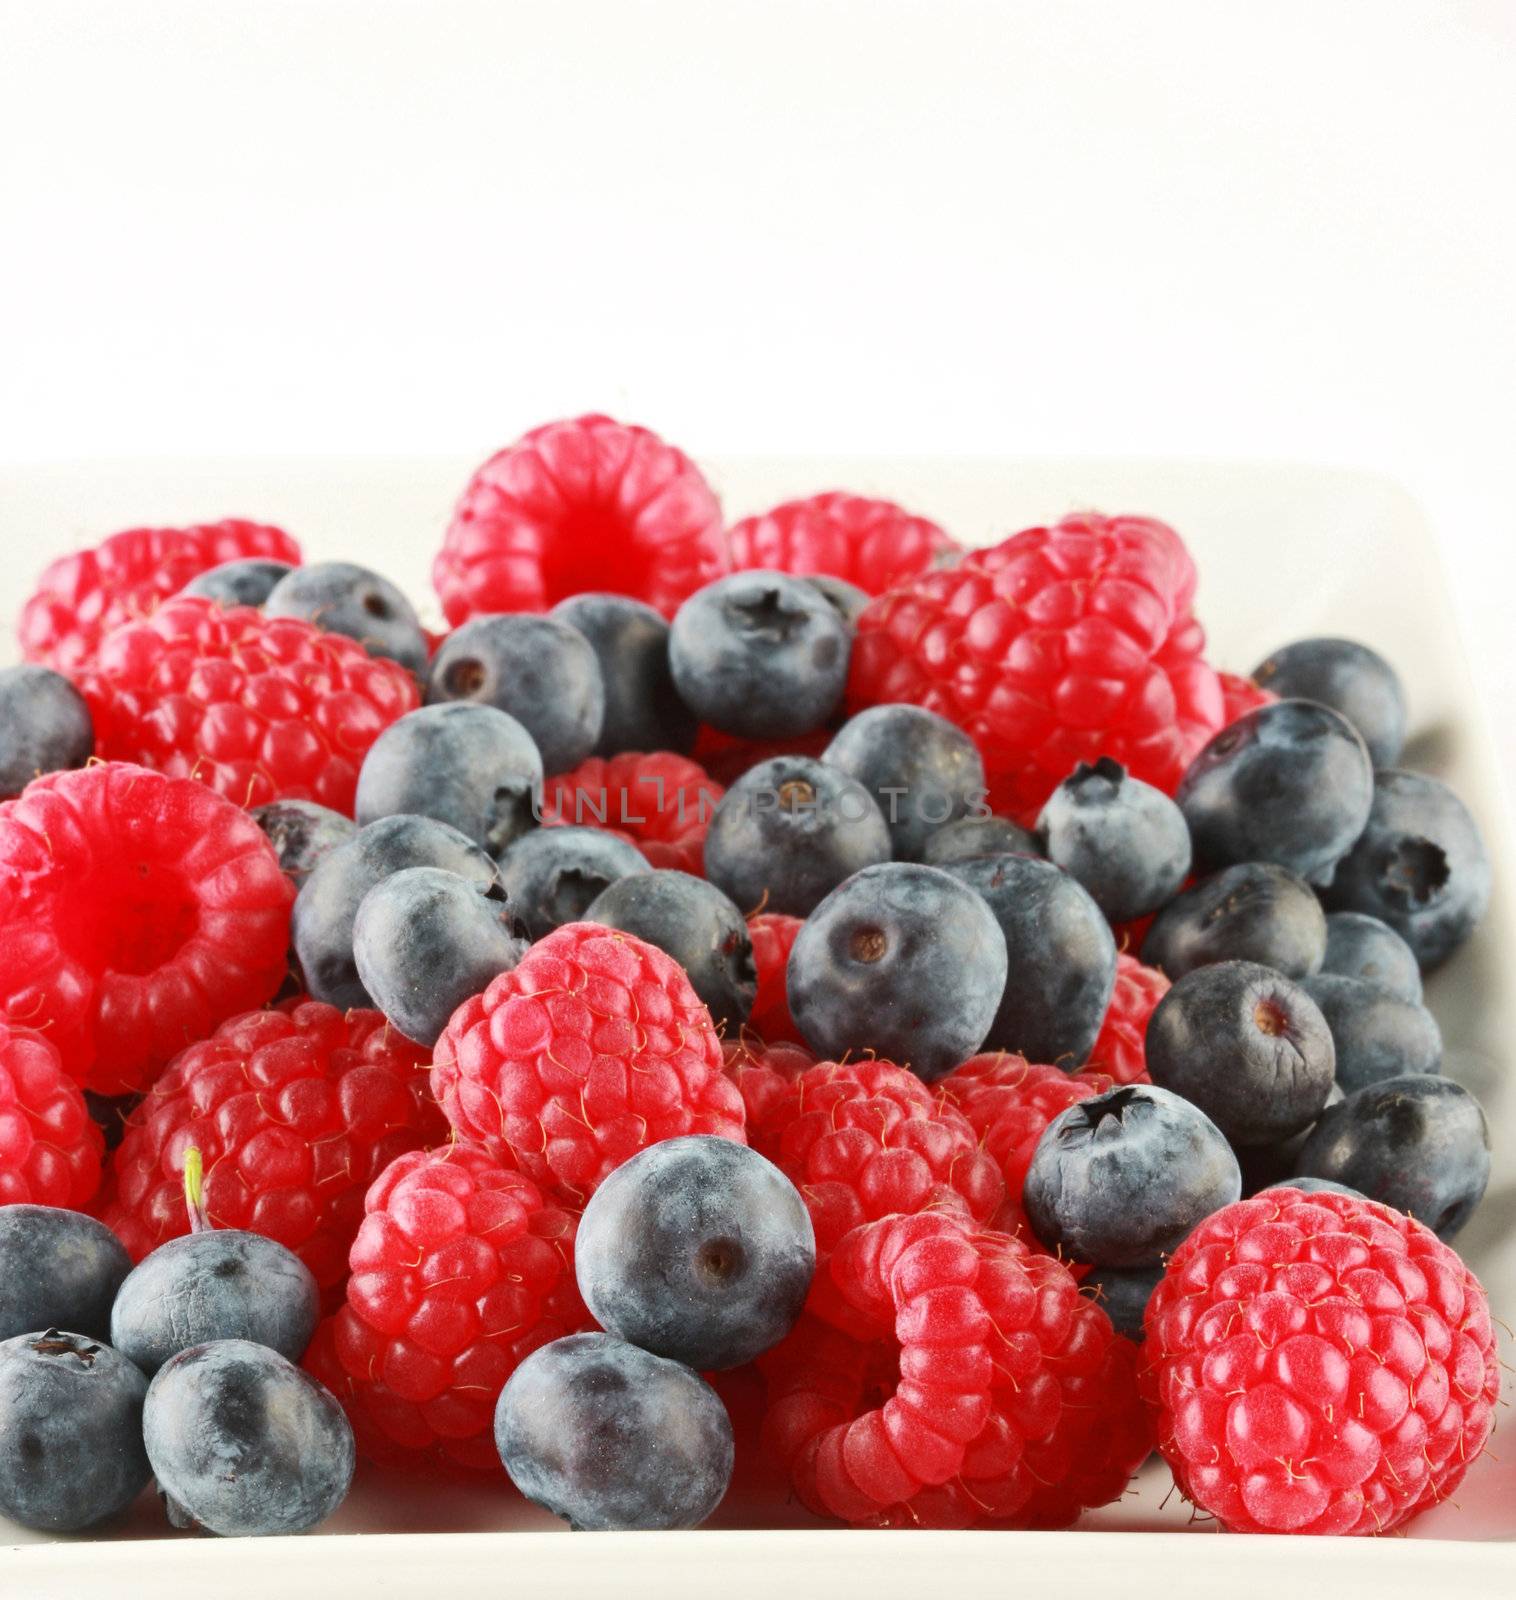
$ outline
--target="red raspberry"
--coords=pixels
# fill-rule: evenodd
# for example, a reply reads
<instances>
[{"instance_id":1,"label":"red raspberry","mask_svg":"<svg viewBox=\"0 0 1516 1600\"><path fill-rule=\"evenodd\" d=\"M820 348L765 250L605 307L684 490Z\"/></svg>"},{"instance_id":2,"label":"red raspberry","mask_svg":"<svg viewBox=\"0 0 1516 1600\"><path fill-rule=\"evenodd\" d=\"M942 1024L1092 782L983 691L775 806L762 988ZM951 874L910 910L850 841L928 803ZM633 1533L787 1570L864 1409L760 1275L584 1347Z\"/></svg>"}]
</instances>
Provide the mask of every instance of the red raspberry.
<instances>
[{"instance_id":1,"label":"red raspberry","mask_svg":"<svg viewBox=\"0 0 1516 1600\"><path fill-rule=\"evenodd\" d=\"M571 771L549 780L542 805L545 821L600 827L620 835L635 845L654 868L672 868L703 877L703 850L710 819L725 792L696 762L672 752L626 753L607 758L591 757Z\"/></svg>"},{"instance_id":2,"label":"red raspberry","mask_svg":"<svg viewBox=\"0 0 1516 1600\"><path fill-rule=\"evenodd\" d=\"M540 426L484 462L464 489L433 570L433 580L449 622L455 626L479 612L540 612L575 593L610 590L640 598L670 617L685 597L730 569L719 503L693 462L652 432L595 414Z\"/></svg>"},{"instance_id":3,"label":"red raspberry","mask_svg":"<svg viewBox=\"0 0 1516 1600\"><path fill-rule=\"evenodd\" d=\"M98 1189L105 1146L104 1135L90 1117L80 1088L66 1075L60 1055L44 1035L11 1025L0 1015L0 1205L28 1203L82 1210Z\"/></svg>"},{"instance_id":4,"label":"red raspberry","mask_svg":"<svg viewBox=\"0 0 1516 1600\"><path fill-rule=\"evenodd\" d=\"M538 941L516 967L459 1007L435 1048L432 1085L437 1099L460 1137L481 1144L555 1195L580 1205L612 1170L640 1149L666 1138L703 1132L745 1142L742 1096L723 1072L721 1046L709 1016L681 967L660 950L629 934L586 923L569 923Z\"/></svg>"},{"instance_id":5,"label":"red raspberry","mask_svg":"<svg viewBox=\"0 0 1516 1600\"><path fill-rule=\"evenodd\" d=\"M426 1053L393 1030L379 1012L357 1009L346 1014L314 1001L292 1001L278 1008L235 1017L175 1059L128 1118L125 1135L112 1161L101 1214L137 1260L159 1244L188 1230L181 1187L184 1152L193 1144L203 1153L205 1206L214 1225L252 1230L279 1241L301 1256L324 1289L341 1287L349 1249L361 1221L364 1190L396 1156L444 1138L447 1126L426 1094Z\"/></svg>"},{"instance_id":6,"label":"red raspberry","mask_svg":"<svg viewBox=\"0 0 1516 1600\"><path fill-rule=\"evenodd\" d=\"M36 591L24 605L17 629L24 656L70 674L90 660L103 636L121 624L146 618L197 575L227 561L259 557L298 565L302 557L297 543L279 528L238 520L175 529L143 528L117 533L96 546L56 560L43 571Z\"/></svg>"},{"instance_id":7,"label":"red raspberry","mask_svg":"<svg viewBox=\"0 0 1516 1600\"><path fill-rule=\"evenodd\" d=\"M784 1042L805 1043L790 1013L787 995L787 967L791 949L803 923L803 919L778 913L758 913L747 919L758 978L758 991L749 1021L750 1027L769 1044Z\"/></svg>"},{"instance_id":8,"label":"red raspberry","mask_svg":"<svg viewBox=\"0 0 1516 1600\"><path fill-rule=\"evenodd\" d=\"M832 741L834 730L825 727L796 737L767 740L746 740L702 725L697 734L693 757L713 779L724 785L730 785L753 767L766 760L781 755L801 755L819 758Z\"/></svg>"},{"instance_id":9,"label":"red raspberry","mask_svg":"<svg viewBox=\"0 0 1516 1600\"><path fill-rule=\"evenodd\" d=\"M1187 613L1194 586L1194 568L1173 530L1147 519L1082 515L1020 533L991 549L972 552L952 569L923 574L872 603L860 617L850 666L849 708L901 701L922 704L964 727L980 745L995 807L1029 824L1053 789L1079 761L1111 755L1139 778L1172 792L1194 754L1220 724L1223 705L1215 675L1202 659L1203 633Z\"/></svg>"},{"instance_id":10,"label":"red raspberry","mask_svg":"<svg viewBox=\"0 0 1516 1600\"><path fill-rule=\"evenodd\" d=\"M760 1149L766 1145L768 1125L784 1101L791 1085L804 1071L816 1065L816 1057L803 1045L784 1042L769 1045L759 1036L744 1031L740 1038L723 1040L724 1069L741 1094L745 1109L745 1123L749 1142Z\"/></svg>"},{"instance_id":11,"label":"red raspberry","mask_svg":"<svg viewBox=\"0 0 1516 1600\"><path fill-rule=\"evenodd\" d=\"M268 618L252 607L224 608L214 600L185 596L160 606L150 620L120 628L101 643L95 662L78 679L94 718L100 755L111 759L130 760L177 776L196 777L237 804L251 807L281 798L309 799L351 816L359 766L367 750L383 729L419 704L416 681L397 663L372 657L357 642L294 618Z\"/></svg>"},{"instance_id":12,"label":"red raspberry","mask_svg":"<svg viewBox=\"0 0 1516 1600\"><path fill-rule=\"evenodd\" d=\"M1260 686L1248 678L1220 671L1217 675L1221 687L1223 700L1223 726L1227 726L1249 711L1277 701L1278 696L1271 691Z\"/></svg>"},{"instance_id":13,"label":"red raspberry","mask_svg":"<svg viewBox=\"0 0 1516 1600\"><path fill-rule=\"evenodd\" d=\"M97 763L81 770L45 775L0 809L0 1002L14 1023L45 1030L71 1076L102 1095L139 1090L160 1065L229 1016L269 1000L285 977L292 889L267 838L246 813L199 784L120 763Z\"/></svg>"},{"instance_id":14,"label":"red raspberry","mask_svg":"<svg viewBox=\"0 0 1516 1600\"><path fill-rule=\"evenodd\" d=\"M786 502L761 515L738 521L729 532L735 568L779 570L800 575L831 575L845 580L875 596L930 568L937 557L959 548L941 527L891 502L835 491Z\"/></svg>"},{"instance_id":15,"label":"red raspberry","mask_svg":"<svg viewBox=\"0 0 1516 1600\"><path fill-rule=\"evenodd\" d=\"M1120 1085L1151 1082L1146 1068L1145 1037L1150 1016L1171 985L1166 976L1124 952L1118 954L1116 978L1111 1001L1087 1064L1081 1075L1102 1075Z\"/></svg>"},{"instance_id":16,"label":"red raspberry","mask_svg":"<svg viewBox=\"0 0 1516 1600\"><path fill-rule=\"evenodd\" d=\"M505 1382L527 1354L548 1342L592 1325L576 1289L572 1253L577 1216L545 1198L535 1184L477 1148L456 1144L434 1152L402 1154L383 1171L364 1197L364 1218L350 1250L346 1308L334 1320L335 1357L364 1395L360 1411L389 1440L409 1451L432 1447L462 1464L499 1471L492 1433L494 1409Z\"/></svg>"},{"instance_id":17,"label":"red raspberry","mask_svg":"<svg viewBox=\"0 0 1516 1600\"><path fill-rule=\"evenodd\" d=\"M825 1270L870 1333L867 1339L853 1339L808 1318L763 1362L771 1387L765 1440L786 1465L797 1494L811 1509L855 1524L935 1527L1067 1525L1084 1509L1118 1498L1152 1442L1136 1384L1136 1347L1115 1335L1104 1312L1080 1296L1071 1274L1049 1258L1030 1255L1006 1236L978 1230L959 1213L886 1218L857 1229L840 1246Z\"/></svg>"},{"instance_id":18,"label":"red raspberry","mask_svg":"<svg viewBox=\"0 0 1516 1600\"><path fill-rule=\"evenodd\" d=\"M1143 1381L1158 1407L1159 1444L1183 1494L1237 1532L1385 1533L1452 1493L1488 1438L1500 1389L1497 1351L1485 1292L1457 1255L1419 1222L1377 1203L1330 1193L1306 1195L1283 1186L1226 1207L1202 1223L1177 1250L1147 1309Z\"/></svg>"}]
</instances>

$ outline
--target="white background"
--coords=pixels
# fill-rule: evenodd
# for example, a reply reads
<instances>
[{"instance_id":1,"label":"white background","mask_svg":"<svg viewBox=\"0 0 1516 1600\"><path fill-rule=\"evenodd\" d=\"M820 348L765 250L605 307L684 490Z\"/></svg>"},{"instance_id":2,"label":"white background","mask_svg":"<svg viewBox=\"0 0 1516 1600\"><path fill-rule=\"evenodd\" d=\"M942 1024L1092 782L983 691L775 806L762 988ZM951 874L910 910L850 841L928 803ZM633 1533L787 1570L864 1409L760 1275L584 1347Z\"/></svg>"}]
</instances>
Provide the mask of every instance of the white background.
<instances>
[{"instance_id":1,"label":"white background","mask_svg":"<svg viewBox=\"0 0 1516 1600\"><path fill-rule=\"evenodd\" d=\"M1157 3L562 3L0 0L0 460L214 454L482 454L540 419L595 407L650 424L696 454L787 453L1208 456L1316 459L1391 471L1424 501L1442 536L1466 630L1512 774L1516 649L1509 641L1516 414L1516 7L1507 0L1161 0ZM3 527L4 549L41 559L29 530Z\"/></svg>"}]
</instances>

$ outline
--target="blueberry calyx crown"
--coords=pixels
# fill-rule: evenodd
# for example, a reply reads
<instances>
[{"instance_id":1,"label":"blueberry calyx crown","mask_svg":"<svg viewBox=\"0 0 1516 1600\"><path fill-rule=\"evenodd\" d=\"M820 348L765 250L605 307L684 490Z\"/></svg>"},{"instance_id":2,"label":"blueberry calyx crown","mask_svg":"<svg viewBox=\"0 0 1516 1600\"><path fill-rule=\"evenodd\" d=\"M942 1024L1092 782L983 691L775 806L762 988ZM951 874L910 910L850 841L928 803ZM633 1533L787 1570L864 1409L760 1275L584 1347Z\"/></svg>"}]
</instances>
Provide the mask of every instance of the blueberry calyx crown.
<instances>
[{"instance_id":1,"label":"blueberry calyx crown","mask_svg":"<svg viewBox=\"0 0 1516 1600\"><path fill-rule=\"evenodd\" d=\"M1399 839L1387 850L1383 876L1387 894L1411 909L1427 907L1446 886L1451 872L1443 848L1420 836Z\"/></svg>"},{"instance_id":2,"label":"blueberry calyx crown","mask_svg":"<svg viewBox=\"0 0 1516 1600\"><path fill-rule=\"evenodd\" d=\"M100 1343L51 1327L31 1342L31 1349L39 1354L49 1356L74 1356L84 1367L92 1367L102 1347Z\"/></svg>"},{"instance_id":3,"label":"blueberry calyx crown","mask_svg":"<svg viewBox=\"0 0 1516 1600\"><path fill-rule=\"evenodd\" d=\"M1124 1122L1127 1110L1134 1105L1147 1105L1149 1100L1139 1087L1122 1086L1079 1103L1075 1108L1064 1134L1080 1137L1098 1130L1105 1120L1112 1119L1119 1123Z\"/></svg>"}]
</instances>

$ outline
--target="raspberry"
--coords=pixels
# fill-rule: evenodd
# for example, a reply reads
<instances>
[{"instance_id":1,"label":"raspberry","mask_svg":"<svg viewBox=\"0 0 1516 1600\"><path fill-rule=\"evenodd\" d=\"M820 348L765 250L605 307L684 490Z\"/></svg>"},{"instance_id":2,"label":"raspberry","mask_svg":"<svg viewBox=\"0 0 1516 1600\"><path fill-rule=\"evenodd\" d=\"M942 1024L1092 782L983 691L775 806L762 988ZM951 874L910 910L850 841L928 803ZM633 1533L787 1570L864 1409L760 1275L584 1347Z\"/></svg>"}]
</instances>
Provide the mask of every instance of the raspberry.
<instances>
[{"instance_id":1,"label":"raspberry","mask_svg":"<svg viewBox=\"0 0 1516 1600\"><path fill-rule=\"evenodd\" d=\"M816 1057L803 1045L783 1042L769 1045L759 1036L744 1031L740 1038L723 1040L724 1069L741 1094L745 1108L745 1123L749 1142L760 1149L766 1145L768 1125L785 1099L790 1086L803 1072L816 1064Z\"/></svg>"},{"instance_id":2,"label":"raspberry","mask_svg":"<svg viewBox=\"0 0 1516 1600\"><path fill-rule=\"evenodd\" d=\"M904 701L923 705L965 728L981 747L994 807L1030 824L1050 792L1078 763L1109 755L1134 776L1172 793L1190 760L1222 720L1221 694L1214 673L1202 660L1203 634L1188 612L1195 572L1177 536L1165 525L1142 518L1106 518L1089 514L1019 533L992 549L972 552L952 569L925 573L876 600L860 616L850 667L849 708Z\"/></svg>"},{"instance_id":3,"label":"raspberry","mask_svg":"<svg viewBox=\"0 0 1516 1600\"><path fill-rule=\"evenodd\" d=\"M1049 1258L1030 1255L1008 1237L978 1230L961 1214L889 1217L853 1231L834 1254L827 1270L834 1287L869 1329L868 1338L852 1338L807 1318L764 1363L771 1390L764 1437L786 1466L799 1498L812 1509L857 1525L1057 1527L1120 1495L1151 1444L1136 1384L1136 1347L1115 1335L1103 1311L1080 1296L1070 1273Z\"/></svg>"},{"instance_id":4,"label":"raspberry","mask_svg":"<svg viewBox=\"0 0 1516 1600\"><path fill-rule=\"evenodd\" d=\"M0 1015L0 1206L22 1202L82 1210L98 1188L106 1140L88 1113L81 1089L66 1075L60 1055L44 1035L11 1025Z\"/></svg>"},{"instance_id":5,"label":"raspberry","mask_svg":"<svg viewBox=\"0 0 1516 1600\"><path fill-rule=\"evenodd\" d=\"M580 1205L609 1172L640 1149L666 1138L701 1132L745 1141L742 1097L723 1071L720 1040L683 970L668 955L631 935L586 923L567 923L536 943L520 963L458 1009L436 1046L431 1086L458 1135L481 1144L559 1198Z\"/></svg>"},{"instance_id":6,"label":"raspberry","mask_svg":"<svg viewBox=\"0 0 1516 1600\"><path fill-rule=\"evenodd\" d=\"M591 1325L577 1291L573 1265L575 1214L545 1199L535 1184L475 1147L458 1144L433 1152L410 1152L395 1159L371 1186L364 1200L364 1218L352 1245L346 1307L335 1318L332 1338L335 1357L354 1384L366 1390L360 1410L382 1435L407 1451L430 1448L465 1465L499 1470L491 1432L496 1402L509 1374L537 1347Z\"/></svg>"},{"instance_id":7,"label":"raspberry","mask_svg":"<svg viewBox=\"0 0 1516 1600\"><path fill-rule=\"evenodd\" d=\"M1217 675L1222 692L1223 706L1222 726L1228 726L1247 712L1275 702L1279 698L1275 693L1256 684L1252 679L1220 671Z\"/></svg>"},{"instance_id":8,"label":"raspberry","mask_svg":"<svg viewBox=\"0 0 1516 1600\"><path fill-rule=\"evenodd\" d=\"M70 674L87 663L106 634L124 623L144 619L197 575L225 562L260 557L299 565L300 546L279 528L238 520L227 521L178 529L142 528L114 534L95 547L59 559L48 565L22 611L17 629L24 656Z\"/></svg>"},{"instance_id":9,"label":"raspberry","mask_svg":"<svg viewBox=\"0 0 1516 1600\"><path fill-rule=\"evenodd\" d=\"M1177 1251L1145 1314L1144 1385L1158 1408L1159 1445L1183 1494L1236 1532L1385 1533L1452 1493L1490 1434L1500 1384L1497 1352L1485 1291L1456 1255L1426 1228L1402 1213L1349 1195L1278 1188L1223 1208L1198 1227Z\"/></svg>"},{"instance_id":10,"label":"raspberry","mask_svg":"<svg viewBox=\"0 0 1516 1600\"><path fill-rule=\"evenodd\" d=\"M547 822L602 827L631 841L654 868L672 868L701 877L704 840L711 816L726 791L692 760L671 752L625 753L608 758L590 757L571 771L549 780L542 806Z\"/></svg>"},{"instance_id":11,"label":"raspberry","mask_svg":"<svg viewBox=\"0 0 1516 1600\"><path fill-rule=\"evenodd\" d=\"M213 600L185 596L162 605L148 621L122 627L102 641L96 660L78 679L95 721L99 754L110 759L129 760L178 776L195 777L238 804L253 807L279 799L306 799L351 816L359 766L370 745L387 726L418 705L416 681L397 663L372 657L356 642L294 618L272 618L248 607L223 608Z\"/></svg>"},{"instance_id":12,"label":"raspberry","mask_svg":"<svg viewBox=\"0 0 1516 1600\"><path fill-rule=\"evenodd\" d=\"M1151 1082L1146 1065L1145 1044L1147 1025L1154 1009L1170 987L1168 977L1124 952L1118 954L1116 978L1111 1001L1082 1076L1103 1077L1120 1085Z\"/></svg>"},{"instance_id":13,"label":"raspberry","mask_svg":"<svg viewBox=\"0 0 1516 1600\"><path fill-rule=\"evenodd\" d=\"M80 770L46 775L0 809L0 1005L15 1023L45 1031L71 1076L99 1094L116 1095L140 1090L159 1066L228 1017L270 999L285 976L292 889L265 834L248 815L199 784L119 763L99 763Z\"/></svg>"},{"instance_id":14,"label":"raspberry","mask_svg":"<svg viewBox=\"0 0 1516 1600\"><path fill-rule=\"evenodd\" d=\"M778 913L758 913L747 919L758 978L758 993L749 1020L750 1027L764 1040L771 1044L785 1042L804 1043L790 1012L787 993L787 966L791 949L803 923L802 919Z\"/></svg>"},{"instance_id":15,"label":"raspberry","mask_svg":"<svg viewBox=\"0 0 1516 1600\"><path fill-rule=\"evenodd\" d=\"M606 590L638 597L670 617L685 597L730 569L719 503L692 461L650 431L595 414L540 426L484 462L465 487L433 569L433 580L449 622L455 626L476 613L541 612L572 594Z\"/></svg>"},{"instance_id":16,"label":"raspberry","mask_svg":"<svg viewBox=\"0 0 1516 1600\"><path fill-rule=\"evenodd\" d=\"M796 737L765 740L748 740L702 725L697 734L693 757L714 780L729 786L755 766L776 756L797 755L820 759L832 740L835 731L827 726Z\"/></svg>"},{"instance_id":17,"label":"raspberry","mask_svg":"<svg viewBox=\"0 0 1516 1600\"><path fill-rule=\"evenodd\" d=\"M763 514L739 521L728 531L735 568L778 570L799 575L832 575L851 583L875 596L930 568L937 556L957 551L958 546L939 526L888 501L834 491L784 503Z\"/></svg>"},{"instance_id":18,"label":"raspberry","mask_svg":"<svg viewBox=\"0 0 1516 1600\"><path fill-rule=\"evenodd\" d=\"M306 1262L324 1289L341 1288L350 1246L361 1222L364 1190L395 1157L446 1136L446 1125L426 1094L425 1051L399 1036L374 1010L342 1012L316 1001L291 1001L275 1010L238 1015L180 1054L128 1118L125 1136L113 1158L101 1213L136 1259L188 1229L181 1189L184 1151L193 1144L203 1153L205 1209L216 1226L250 1229L285 1244Z\"/></svg>"}]
</instances>

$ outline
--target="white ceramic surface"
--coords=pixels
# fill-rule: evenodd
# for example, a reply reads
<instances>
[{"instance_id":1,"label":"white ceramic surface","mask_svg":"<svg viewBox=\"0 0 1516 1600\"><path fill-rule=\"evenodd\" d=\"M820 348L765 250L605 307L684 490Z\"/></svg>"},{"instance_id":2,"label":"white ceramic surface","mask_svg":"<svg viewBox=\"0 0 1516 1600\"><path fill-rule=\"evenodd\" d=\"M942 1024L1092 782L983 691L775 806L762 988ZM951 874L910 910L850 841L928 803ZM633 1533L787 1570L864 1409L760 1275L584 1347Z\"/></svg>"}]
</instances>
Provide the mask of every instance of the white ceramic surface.
<instances>
[{"instance_id":1,"label":"white ceramic surface","mask_svg":"<svg viewBox=\"0 0 1516 1600\"><path fill-rule=\"evenodd\" d=\"M701 1533L563 1538L550 1521L496 1485L408 1486L365 1472L339 1516L310 1539L229 1542L155 1538L164 1528L148 1495L125 1524L97 1537L57 1542L1 1522L0 1585L5 1600L103 1595L311 1596L493 1593L651 1596L857 1593L915 1599L947 1582L955 1593L1199 1596L1328 1592L1344 1597L1516 1593L1516 1454L1503 1425L1453 1502L1421 1517L1406 1539L1331 1541L1216 1536L1180 1502L1161 1463L1149 1465L1127 1498L1063 1534L891 1534L826 1530L794 1508L735 1504ZM1272 464L820 459L730 462L709 468L732 517L792 495L840 486L887 495L936 518L967 543L977 543L1080 506L1149 513L1174 522L1190 543L1203 574L1198 602L1217 664L1244 672L1274 645L1313 632L1349 633L1383 650L1406 677L1413 723L1407 762L1449 779L1472 807L1496 856L1497 894L1485 927L1427 988L1447 1040L1447 1071L1482 1098L1496 1149L1490 1194L1458 1244L1488 1286L1497 1315L1516 1322L1516 1096L1507 1083L1508 1041L1516 1036L1516 991L1502 978L1502 952L1516 947L1508 872L1515 857L1480 700L1463 661L1432 533L1415 504L1390 482L1355 472ZM474 462L422 461L78 463L0 473L0 663L16 656L9 623L45 560L123 526L244 515L283 523L312 556L362 559L429 600L428 567L454 496Z\"/></svg>"}]
</instances>

